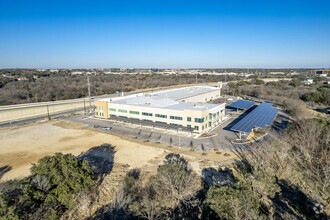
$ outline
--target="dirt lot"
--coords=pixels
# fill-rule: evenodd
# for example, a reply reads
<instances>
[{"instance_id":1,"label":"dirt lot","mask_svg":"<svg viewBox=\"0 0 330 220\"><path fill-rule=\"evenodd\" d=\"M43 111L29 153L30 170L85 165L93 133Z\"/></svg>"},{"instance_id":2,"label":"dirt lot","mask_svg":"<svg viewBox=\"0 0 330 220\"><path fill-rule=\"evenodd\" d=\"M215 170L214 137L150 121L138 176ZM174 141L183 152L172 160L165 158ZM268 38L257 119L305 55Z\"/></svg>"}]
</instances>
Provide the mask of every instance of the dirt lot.
<instances>
[{"instance_id":1,"label":"dirt lot","mask_svg":"<svg viewBox=\"0 0 330 220\"><path fill-rule=\"evenodd\" d=\"M168 153L173 152L179 153L185 156L190 162L193 169L198 172L203 168L207 166L218 166L220 162L224 162L232 160L235 156L231 153L221 152L217 154L213 152L203 156L201 152L194 152L184 149L179 149L175 147L170 147L160 144L148 142L148 143L138 140L125 137L126 136L115 135L86 128L82 124L72 123L61 121L49 121L51 122L35 123L29 125L0 129L0 181L17 178L21 178L29 175L29 170L30 166L44 156L54 154L55 152L70 153L77 155L93 147L106 143L115 146L115 151L114 162L117 164L129 165L129 169L134 168L142 168L147 171L154 171Z\"/></svg>"}]
</instances>

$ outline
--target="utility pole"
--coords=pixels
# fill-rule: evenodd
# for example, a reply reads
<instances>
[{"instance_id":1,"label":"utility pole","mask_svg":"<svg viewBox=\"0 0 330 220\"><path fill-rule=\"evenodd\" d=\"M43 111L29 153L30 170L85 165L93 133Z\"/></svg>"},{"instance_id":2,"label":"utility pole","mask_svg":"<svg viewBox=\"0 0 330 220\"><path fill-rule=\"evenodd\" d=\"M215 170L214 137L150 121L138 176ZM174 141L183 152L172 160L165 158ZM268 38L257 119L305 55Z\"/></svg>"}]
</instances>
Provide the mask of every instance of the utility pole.
<instances>
[{"instance_id":1,"label":"utility pole","mask_svg":"<svg viewBox=\"0 0 330 220\"><path fill-rule=\"evenodd\" d=\"M198 82L197 81L197 76L198 72L196 72L196 86Z\"/></svg>"},{"instance_id":2,"label":"utility pole","mask_svg":"<svg viewBox=\"0 0 330 220\"><path fill-rule=\"evenodd\" d=\"M227 85L226 78L227 74L225 74L225 84L226 88L225 91L226 89L225 94L225 103L226 105L226 101L227 91Z\"/></svg>"},{"instance_id":3,"label":"utility pole","mask_svg":"<svg viewBox=\"0 0 330 220\"><path fill-rule=\"evenodd\" d=\"M89 113L93 112L91 110L91 97L90 84L90 80L88 74L87 76L87 80L88 90L89 102L90 110L89 108Z\"/></svg>"},{"instance_id":4,"label":"utility pole","mask_svg":"<svg viewBox=\"0 0 330 220\"><path fill-rule=\"evenodd\" d=\"M180 134L180 129L181 131L180 127L178 130L179 136L179 148L181 148L180 145L181 145Z\"/></svg>"},{"instance_id":5,"label":"utility pole","mask_svg":"<svg viewBox=\"0 0 330 220\"><path fill-rule=\"evenodd\" d=\"M49 108L47 103L47 110L48 120L50 116L49 113Z\"/></svg>"},{"instance_id":6,"label":"utility pole","mask_svg":"<svg viewBox=\"0 0 330 220\"><path fill-rule=\"evenodd\" d=\"M85 118L86 111L85 100L84 98L84 112L83 117Z\"/></svg>"}]
</instances>

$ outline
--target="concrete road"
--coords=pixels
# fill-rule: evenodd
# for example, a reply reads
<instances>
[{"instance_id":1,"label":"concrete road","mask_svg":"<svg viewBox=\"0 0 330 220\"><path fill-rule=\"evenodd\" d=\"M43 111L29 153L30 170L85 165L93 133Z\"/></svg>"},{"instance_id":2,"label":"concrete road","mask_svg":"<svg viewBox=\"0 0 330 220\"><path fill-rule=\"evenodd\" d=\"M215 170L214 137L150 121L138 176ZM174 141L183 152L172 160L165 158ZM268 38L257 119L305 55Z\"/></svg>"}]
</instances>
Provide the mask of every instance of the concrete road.
<instances>
[{"instance_id":1,"label":"concrete road","mask_svg":"<svg viewBox=\"0 0 330 220\"><path fill-rule=\"evenodd\" d=\"M0 106L0 124L10 124L16 122L35 119L35 120L39 120L40 116L41 117L47 116L48 111L50 115L55 115L64 112L70 113L71 112L75 112L79 110L85 109L89 109L89 98L83 98L79 99L65 100L60 101L44 102L36 103L20 104L14 105ZM148 89L129 92L124 93L125 97L127 95L137 94L143 92L151 92L169 89L170 88L151 88L153 89ZM111 94L105 95L92 97L92 101L91 106L93 106L93 100L98 100L104 98L111 98L118 97L122 94ZM188 85L178 85L171 88L175 88L185 87ZM211 83L212 84L207 84L213 86L217 84Z\"/></svg>"}]
</instances>

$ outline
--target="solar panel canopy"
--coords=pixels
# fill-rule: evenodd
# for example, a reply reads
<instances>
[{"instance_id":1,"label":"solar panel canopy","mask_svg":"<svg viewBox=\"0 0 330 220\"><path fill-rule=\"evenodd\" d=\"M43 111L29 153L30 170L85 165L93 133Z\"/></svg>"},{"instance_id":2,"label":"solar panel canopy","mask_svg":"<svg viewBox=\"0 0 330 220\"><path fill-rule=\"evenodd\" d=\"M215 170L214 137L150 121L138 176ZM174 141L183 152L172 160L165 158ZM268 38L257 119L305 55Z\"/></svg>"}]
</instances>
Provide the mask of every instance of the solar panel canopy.
<instances>
[{"instance_id":1,"label":"solar panel canopy","mask_svg":"<svg viewBox=\"0 0 330 220\"><path fill-rule=\"evenodd\" d=\"M235 102L227 106L227 107L231 108L244 109L248 109L256 103L254 102L243 100L239 100Z\"/></svg>"},{"instance_id":2,"label":"solar panel canopy","mask_svg":"<svg viewBox=\"0 0 330 220\"><path fill-rule=\"evenodd\" d=\"M266 126L270 126L273 121L277 115L278 111L276 108L272 107L272 105L273 104L264 102L265 103L262 103L242 119L231 128L231 130L240 132L249 133L253 130L252 129L256 127L263 128Z\"/></svg>"}]
</instances>

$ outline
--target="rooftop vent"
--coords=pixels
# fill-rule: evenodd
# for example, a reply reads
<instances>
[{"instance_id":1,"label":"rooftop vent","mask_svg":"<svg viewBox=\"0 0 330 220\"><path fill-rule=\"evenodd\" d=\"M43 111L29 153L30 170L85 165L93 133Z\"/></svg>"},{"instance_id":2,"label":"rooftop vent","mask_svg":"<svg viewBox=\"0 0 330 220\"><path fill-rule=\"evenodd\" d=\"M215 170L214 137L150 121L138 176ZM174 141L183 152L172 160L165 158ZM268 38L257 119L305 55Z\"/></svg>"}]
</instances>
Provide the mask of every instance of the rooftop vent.
<instances>
[{"instance_id":1,"label":"rooftop vent","mask_svg":"<svg viewBox=\"0 0 330 220\"><path fill-rule=\"evenodd\" d=\"M199 102L194 105L194 106L198 108L204 107L204 104L201 102Z\"/></svg>"}]
</instances>

